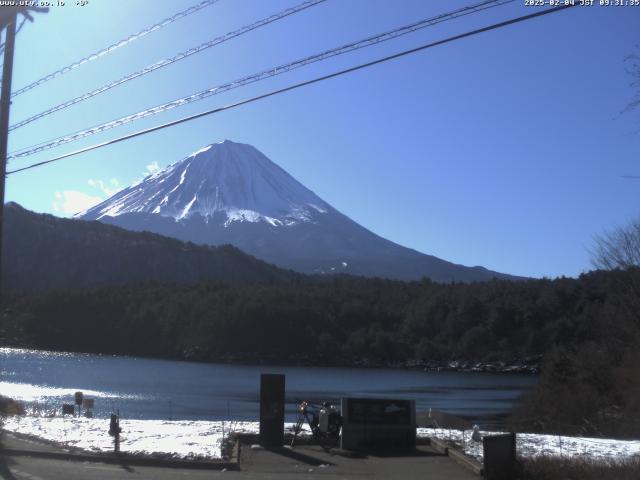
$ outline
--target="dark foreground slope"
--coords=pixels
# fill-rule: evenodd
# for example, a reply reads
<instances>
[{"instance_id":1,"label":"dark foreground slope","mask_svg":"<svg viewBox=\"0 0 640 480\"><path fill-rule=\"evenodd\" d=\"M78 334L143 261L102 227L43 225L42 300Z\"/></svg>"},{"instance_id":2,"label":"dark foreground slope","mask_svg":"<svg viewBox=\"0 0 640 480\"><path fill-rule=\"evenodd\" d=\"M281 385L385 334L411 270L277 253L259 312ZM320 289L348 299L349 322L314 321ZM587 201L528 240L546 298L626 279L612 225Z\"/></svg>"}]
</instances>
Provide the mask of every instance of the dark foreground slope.
<instances>
[{"instance_id":1,"label":"dark foreground slope","mask_svg":"<svg viewBox=\"0 0 640 480\"><path fill-rule=\"evenodd\" d=\"M3 284L5 288L35 291L64 287L83 288L104 285L115 285L149 281L183 283L223 281L229 283L274 283L290 281L300 275L283 270L252 257L231 246L210 247L191 244L145 232L132 232L97 222L63 219L49 215L33 213L14 203L8 203L5 208L3 262Z\"/></svg>"}]
</instances>

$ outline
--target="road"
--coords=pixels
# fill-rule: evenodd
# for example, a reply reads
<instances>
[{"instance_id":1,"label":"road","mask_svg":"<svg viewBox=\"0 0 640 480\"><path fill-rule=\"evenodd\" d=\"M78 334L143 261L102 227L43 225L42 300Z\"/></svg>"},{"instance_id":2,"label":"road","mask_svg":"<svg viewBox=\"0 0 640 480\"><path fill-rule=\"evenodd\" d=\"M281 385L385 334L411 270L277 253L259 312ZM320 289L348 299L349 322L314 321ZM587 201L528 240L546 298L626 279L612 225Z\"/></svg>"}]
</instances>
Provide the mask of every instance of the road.
<instances>
[{"instance_id":1,"label":"road","mask_svg":"<svg viewBox=\"0 0 640 480\"><path fill-rule=\"evenodd\" d=\"M37 443L12 438L10 447L24 446L26 453L35 452L30 454L13 455L0 452L0 478L7 480L78 480L105 479L158 480L182 478L197 479L227 478L252 480L299 479L345 480L354 479L445 480L478 480L479 477L427 446L420 446L413 454L402 456L352 455L341 451L326 452L317 446L310 445L298 446L294 449L283 448L271 450L249 445L241 446L240 471L227 470L157 467L72 460L61 458L43 458L38 452L53 452L55 448L44 444L40 450Z\"/></svg>"},{"instance_id":2,"label":"road","mask_svg":"<svg viewBox=\"0 0 640 480\"><path fill-rule=\"evenodd\" d=\"M118 465L99 463L94 463L27 457L16 457L4 458L0 457L0 477L4 480L51 480L126 479L156 479L160 480L181 478L198 479L208 479L226 476L227 472L211 470L200 470L146 467L132 467L124 465Z\"/></svg>"}]
</instances>

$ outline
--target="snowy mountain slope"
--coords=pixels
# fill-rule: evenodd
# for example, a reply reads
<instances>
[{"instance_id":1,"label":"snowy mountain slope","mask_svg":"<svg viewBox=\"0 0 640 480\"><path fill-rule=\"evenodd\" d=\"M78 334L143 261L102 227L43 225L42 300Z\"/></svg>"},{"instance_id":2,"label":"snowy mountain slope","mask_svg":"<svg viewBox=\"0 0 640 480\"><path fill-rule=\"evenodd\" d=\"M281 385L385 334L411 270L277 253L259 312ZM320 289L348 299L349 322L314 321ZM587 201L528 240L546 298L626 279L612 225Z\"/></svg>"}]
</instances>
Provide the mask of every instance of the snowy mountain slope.
<instances>
[{"instance_id":1,"label":"snowy mountain slope","mask_svg":"<svg viewBox=\"0 0 640 480\"><path fill-rule=\"evenodd\" d=\"M310 220L316 213L325 213L329 206L252 146L235 143L227 140L198 150L182 160L146 178L139 184L126 188L101 204L77 215L81 218L101 220L105 217L115 217L130 213L140 213L155 214L179 221L199 215L206 219L224 216L226 226L234 222L264 222L274 226L289 225Z\"/></svg>"},{"instance_id":2,"label":"snowy mountain slope","mask_svg":"<svg viewBox=\"0 0 640 480\"><path fill-rule=\"evenodd\" d=\"M259 258L280 266L307 273L332 273L336 272L401 279L416 279L427 277L437 281L480 281L496 277L505 278L510 277L484 268L458 265L403 247L376 235L342 214L301 184L252 146L226 140L206 147L125 189L98 205L76 216L81 219L101 221L132 230L146 230L191 242L210 245L231 244Z\"/></svg>"}]
</instances>

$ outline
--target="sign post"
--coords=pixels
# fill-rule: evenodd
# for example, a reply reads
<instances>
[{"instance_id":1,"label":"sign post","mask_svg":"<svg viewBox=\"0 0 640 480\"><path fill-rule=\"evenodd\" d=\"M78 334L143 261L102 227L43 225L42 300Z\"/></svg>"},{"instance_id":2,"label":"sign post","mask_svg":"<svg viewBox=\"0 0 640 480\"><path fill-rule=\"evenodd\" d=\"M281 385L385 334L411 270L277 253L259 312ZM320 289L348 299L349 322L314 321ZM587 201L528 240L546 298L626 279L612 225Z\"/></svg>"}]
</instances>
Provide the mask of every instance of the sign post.
<instances>
[{"instance_id":1,"label":"sign post","mask_svg":"<svg viewBox=\"0 0 640 480\"><path fill-rule=\"evenodd\" d=\"M119 414L112 413L110 416L110 424L109 435L114 436L114 451L117 455L120 451L120 434L122 430L119 426Z\"/></svg>"},{"instance_id":2,"label":"sign post","mask_svg":"<svg viewBox=\"0 0 640 480\"><path fill-rule=\"evenodd\" d=\"M79 391L75 393L75 405L77 405L78 409L78 416L81 416L81 409L83 402L83 392Z\"/></svg>"},{"instance_id":3,"label":"sign post","mask_svg":"<svg viewBox=\"0 0 640 480\"><path fill-rule=\"evenodd\" d=\"M91 398L84 397L82 403L82 408L84 409L84 413L85 417L90 418L93 416L94 400L95 399Z\"/></svg>"}]
</instances>

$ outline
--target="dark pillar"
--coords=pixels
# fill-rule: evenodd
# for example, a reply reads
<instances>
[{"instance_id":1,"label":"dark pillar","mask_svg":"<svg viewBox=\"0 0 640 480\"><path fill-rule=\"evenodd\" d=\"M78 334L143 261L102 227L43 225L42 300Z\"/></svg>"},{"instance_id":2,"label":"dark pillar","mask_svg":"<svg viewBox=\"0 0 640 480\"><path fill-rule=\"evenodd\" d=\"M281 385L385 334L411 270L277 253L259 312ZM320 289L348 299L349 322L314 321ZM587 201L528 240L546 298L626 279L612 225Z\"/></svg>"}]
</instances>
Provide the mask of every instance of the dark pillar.
<instances>
[{"instance_id":1,"label":"dark pillar","mask_svg":"<svg viewBox=\"0 0 640 480\"><path fill-rule=\"evenodd\" d=\"M9 117L11 101L11 91L14 50L16 33L17 11L15 8L13 13L3 15L2 22L6 22L6 38L4 48L4 54L2 78L2 88L0 96L0 305L2 301L2 260L3 223L5 188L5 183L9 126Z\"/></svg>"},{"instance_id":2,"label":"dark pillar","mask_svg":"<svg viewBox=\"0 0 640 480\"><path fill-rule=\"evenodd\" d=\"M279 374L261 374L260 399L260 443L264 446L282 446L284 442L284 415L285 393L285 375Z\"/></svg>"},{"instance_id":3,"label":"dark pillar","mask_svg":"<svg viewBox=\"0 0 640 480\"><path fill-rule=\"evenodd\" d=\"M516 433L510 433L508 434L487 436L483 437L484 477L488 480L512 480L516 474Z\"/></svg>"}]
</instances>

